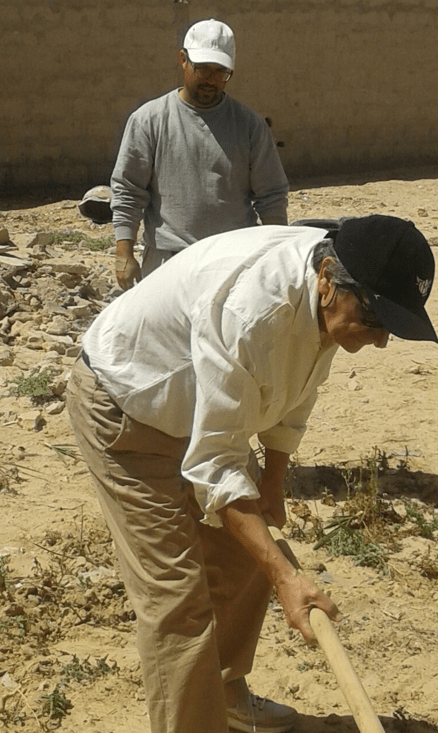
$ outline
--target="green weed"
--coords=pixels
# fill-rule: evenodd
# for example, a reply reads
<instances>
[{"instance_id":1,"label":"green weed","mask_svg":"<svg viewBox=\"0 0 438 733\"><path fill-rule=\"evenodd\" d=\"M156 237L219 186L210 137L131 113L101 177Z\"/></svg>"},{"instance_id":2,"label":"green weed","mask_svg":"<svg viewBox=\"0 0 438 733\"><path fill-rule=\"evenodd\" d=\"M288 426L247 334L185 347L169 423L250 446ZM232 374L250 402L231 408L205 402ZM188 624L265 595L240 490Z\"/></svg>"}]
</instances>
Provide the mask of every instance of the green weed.
<instances>
[{"instance_id":1,"label":"green weed","mask_svg":"<svg viewBox=\"0 0 438 733\"><path fill-rule=\"evenodd\" d=\"M54 372L49 368L40 369L36 366L27 377L21 375L12 380L7 381L10 386L9 395L18 397L23 396L29 397L34 404L39 404L52 398L53 394L50 387L54 377Z\"/></svg>"},{"instance_id":2,"label":"green weed","mask_svg":"<svg viewBox=\"0 0 438 733\"><path fill-rule=\"evenodd\" d=\"M106 661L106 657L96 660L94 666L87 658L81 661L74 654L72 662L64 666L62 670L63 679L63 685L73 680L79 683L88 683L107 675L115 672L117 668L116 666L110 667Z\"/></svg>"},{"instance_id":3,"label":"green weed","mask_svg":"<svg viewBox=\"0 0 438 733\"><path fill-rule=\"evenodd\" d=\"M82 232L76 231L65 231L63 232L56 232L54 235L54 244L60 246L65 250L69 250L76 249L79 245L84 248L93 251L102 251L107 249L114 244L111 236L96 238L90 237Z\"/></svg>"},{"instance_id":4,"label":"green weed","mask_svg":"<svg viewBox=\"0 0 438 733\"><path fill-rule=\"evenodd\" d=\"M68 714L68 712L72 707L71 701L67 699L63 692L60 690L58 685L56 685L53 691L47 695L42 695L39 699L43 701L43 714L48 716L50 720L55 720L59 722Z\"/></svg>"},{"instance_id":5,"label":"green weed","mask_svg":"<svg viewBox=\"0 0 438 733\"><path fill-rule=\"evenodd\" d=\"M432 520L428 521L422 511L406 498L402 498L408 519L418 527L418 534L422 537L430 539L433 535L434 531L438 529L438 517L434 516Z\"/></svg>"},{"instance_id":6,"label":"green weed","mask_svg":"<svg viewBox=\"0 0 438 733\"><path fill-rule=\"evenodd\" d=\"M378 474L379 470L385 462L385 456L375 449L373 456L366 459L357 476L347 470L343 475L347 486L348 492L342 515L335 516L326 526L321 536L314 546L315 550L324 546L329 553L335 556L346 555L354 557L354 564L358 566L368 566L376 568L385 574L389 574L386 558L386 552L383 546L375 540L377 536L383 534L384 523L383 518L388 511L388 507L378 494Z\"/></svg>"}]
</instances>

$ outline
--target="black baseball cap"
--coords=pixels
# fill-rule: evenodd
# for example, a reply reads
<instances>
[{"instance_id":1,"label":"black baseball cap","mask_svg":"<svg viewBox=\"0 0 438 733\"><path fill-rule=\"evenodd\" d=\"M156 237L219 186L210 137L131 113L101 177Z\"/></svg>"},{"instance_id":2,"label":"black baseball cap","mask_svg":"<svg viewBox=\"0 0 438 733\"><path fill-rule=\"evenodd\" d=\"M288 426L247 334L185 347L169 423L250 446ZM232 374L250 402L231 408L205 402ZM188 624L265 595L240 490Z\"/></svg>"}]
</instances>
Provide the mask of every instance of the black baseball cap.
<instances>
[{"instance_id":1,"label":"black baseball cap","mask_svg":"<svg viewBox=\"0 0 438 733\"><path fill-rule=\"evenodd\" d=\"M425 238L412 222L391 216L375 214L369 216L347 219L342 223L335 239L334 247L340 261L365 292L371 308L385 328L391 333L401 338L411 340L424 340L438 342L438 338L424 307L431 290L434 277L435 266L434 259L430 246Z\"/></svg>"}]
</instances>

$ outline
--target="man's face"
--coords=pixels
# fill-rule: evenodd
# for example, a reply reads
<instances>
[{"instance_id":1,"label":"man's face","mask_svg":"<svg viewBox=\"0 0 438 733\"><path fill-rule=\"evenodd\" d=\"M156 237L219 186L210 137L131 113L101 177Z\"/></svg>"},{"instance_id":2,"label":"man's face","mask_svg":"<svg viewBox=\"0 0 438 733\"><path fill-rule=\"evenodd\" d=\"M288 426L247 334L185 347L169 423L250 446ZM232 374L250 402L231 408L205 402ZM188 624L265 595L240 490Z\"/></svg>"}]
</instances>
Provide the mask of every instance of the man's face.
<instances>
[{"instance_id":1,"label":"man's face","mask_svg":"<svg viewBox=\"0 0 438 733\"><path fill-rule=\"evenodd\" d=\"M180 94L183 100L192 105L201 108L207 108L212 107L220 102L222 93L228 80L221 78L225 72L232 73L224 67L217 64L192 64L185 52L181 49L179 59L184 72L183 83L183 88Z\"/></svg>"},{"instance_id":2,"label":"man's face","mask_svg":"<svg viewBox=\"0 0 438 733\"><path fill-rule=\"evenodd\" d=\"M326 323L328 335L340 346L350 353L356 353L363 347L367 345L373 345L378 348L385 348L389 335L388 331L381 327L371 327L363 324L363 312L359 303L353 293L337 290L332 309L327 314Z\"/></svg>"},{"instance_id":3,"label":"man's face","mask_svg":"<svg viewBox=\"0 0 438 733\"><path fill-rule=\"evenodd\" d=\"M333 285L323 263L318 279L318 287L320 295L319 316L320 330L327 335L331 343L336 343L349 353L355 353L367 345L373 345L378 348L385 348L390 333L377 322L373 326L371 314L360 294L340 289Z\"/></svg>"}]
</instances>

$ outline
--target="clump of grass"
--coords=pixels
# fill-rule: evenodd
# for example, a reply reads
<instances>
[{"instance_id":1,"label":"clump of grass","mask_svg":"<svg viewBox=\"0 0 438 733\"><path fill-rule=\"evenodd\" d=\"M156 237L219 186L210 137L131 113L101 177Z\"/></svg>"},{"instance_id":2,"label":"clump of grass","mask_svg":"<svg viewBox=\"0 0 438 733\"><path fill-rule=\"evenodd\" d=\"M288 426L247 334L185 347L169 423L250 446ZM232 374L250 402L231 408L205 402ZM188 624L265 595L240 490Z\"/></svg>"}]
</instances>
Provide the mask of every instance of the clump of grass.
<instances>
[{"instance_id":1,"label":"clump of grass","mask_svg":"<svg viewBox=\"0 0 438 733\"><path fill-rule=\"evenodd\" d=\"M111 236L96 238L91 237L79 231L65 231L63 232L56 232L54 235L54 244L60 246L65 250L69 250L76 249L80 244L80 246L92 251L102 251L107 249L113 244L113 240Z\"/></svg>"},{"instance_id":2,"label":"clump of grass","mask_svg":"<svg viewBox=\"0 0 438 733\"><path fill-rule=\"evenodd\" d=\"M385 574L389 573L386 558L386 551L382 545L365 539L360 527L354 528L352 517L347 517L343 516L332 520L327 527L332 528L330 533L324 536L318 541L314 547L315 550L324 545L329 553L334 556L353 556L355 566L367 566L376 568Z\"/></svg>"},{"instance_id":3,"label":"clump of grass","mask_svg":"<svg viewBox=\"0 0 438 733\"><path fill-rule=\"evenodd\" d=\"M427 520L425 514L409 500L405 498L401 498L405 507L406 513L408 518L413 524L417 525L419 536L429 539L432 538L433 534L438 528L438 517L434 516L431 521Z\"/></svg>"},{"instance_id":4,"label":"clump of grass","mask_svg":"<svg viewBox=\"0 0 438 733\"><path fill-rule=\"evenodd\" d=\"M46 367L42 369L35 367L28 376L21 375L7 382L10 385L9 394L17 397L26 396L35 404L40 404L53 398L53 393L50 387L54 377L54 373L51 369Z\"/></svg>"},{"instance_id":5,"label":"clump of grass","mask_svg":"<svg viewBox=\"0 0 438 733\"><path fill-rule=\"evenodd\" d=\"M385 574L389 573L386 558L386 549L375 539L380 535L384 535L384 523L383 518L388 508L378 493L378 475L380 463L380 454L375 450L373 456L365 460L365 465L361 468L358 477L354 478L352 474L347 471L344 476L348 489L348 493L342 514L334 517L325 528L329 533L322 531L322 535L315 545L314 550L324 546L329 553L336 556L347 555L354 557L354 565L374 567Z\"/></svg>"},{"instance_id":6,"label":"clump of grass","mask_svg":"<svg viewBox=\"0 0 438 733\"><path fill-rule=\"evenodd\" d=\"M73 230L66 230L64 231L58 231L53 233L53 244L58 245L63 245L67 248L71 248L76 245L76 246L81 242L85 235L82 232Z\"/></svg>"},{"instance_id":7,"label":"clump of grass","mask_svg":"<svg viewBox=\"0 0 438 733\"><path fill-rule=\"evenodd\" d=\"M112 237L103 237L98 239L90 238L85 238L82 243L85 248L94 251L104 251L114 244Z\"/></svg>"}]
</instances>

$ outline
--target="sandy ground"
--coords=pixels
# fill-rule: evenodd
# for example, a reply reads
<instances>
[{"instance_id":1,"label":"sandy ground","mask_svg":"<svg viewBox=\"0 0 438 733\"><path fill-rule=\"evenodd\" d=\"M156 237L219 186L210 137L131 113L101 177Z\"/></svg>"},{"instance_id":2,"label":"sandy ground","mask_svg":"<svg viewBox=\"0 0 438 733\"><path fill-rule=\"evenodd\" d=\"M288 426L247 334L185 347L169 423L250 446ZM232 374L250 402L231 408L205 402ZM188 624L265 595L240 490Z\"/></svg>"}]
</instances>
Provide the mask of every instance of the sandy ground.
<instances>
[{"instance_id":1,"label":"sandy ground","mask_svg":"<svg viewBox=\"0 0 438 733\"><path fill-rule=\"evenodd\" d=\"M409 343L393 338L384 352L368 347L354 356L339 351L297 455L293 456L287 486L289 521L285 531L305 570L338 604L346 616L336 630L386 731L438 732L438 548L433 509L438 503L438 454L436 450L436 418L438 410L437 345ZM150 730L135 645L135 621L122 587L110 540L97 505L87 470L76 452L65 409L59 414L45 415L39 430L34 430L30 413L34 408L27 397L10 397L8 381L41 362L41 354L9 341L14 354L14 364L0 367L1 421L0 468L0 590L0 728L28 733L59 728L66 733L146 733ZM297 731L312 733L357 731L349 708L321 649L307 647L297 632L288 629L274 597L263 630L250 683L255 692L295 706L300 715ZM438 182L422 172L369 182L304 184L290 193L289 219L385 213L412 219L428 238L433 247L438 247ZM313 549L320 527L336 512L346 511L347 490L360 468L376 472L387 516L378 539L386 549L383 568L356 565L357 556L334 556L324 547ZM41 203L8 202L0 213L0 225L8 228L12 241L19 233L78 230L91 237L110 236L111 227L96 227L79 216L74 199ZM78 259L112 277L112 253L79 250ZM434 531L423 538L417 521L405 522L407 500ZM435 286L428 309L433 322L438 325L438 290ZM58 369L68 371L75 358L63 355Z\"/></svg>"}]
</instances>

